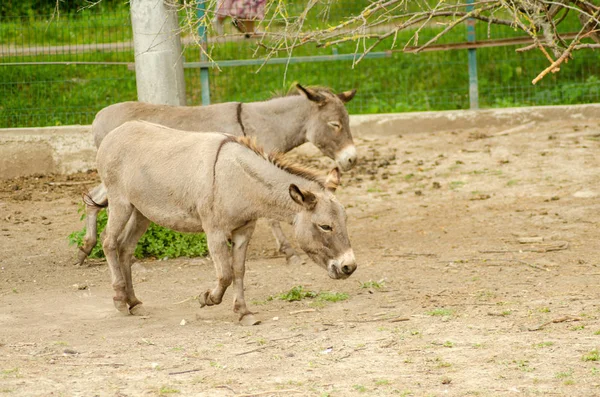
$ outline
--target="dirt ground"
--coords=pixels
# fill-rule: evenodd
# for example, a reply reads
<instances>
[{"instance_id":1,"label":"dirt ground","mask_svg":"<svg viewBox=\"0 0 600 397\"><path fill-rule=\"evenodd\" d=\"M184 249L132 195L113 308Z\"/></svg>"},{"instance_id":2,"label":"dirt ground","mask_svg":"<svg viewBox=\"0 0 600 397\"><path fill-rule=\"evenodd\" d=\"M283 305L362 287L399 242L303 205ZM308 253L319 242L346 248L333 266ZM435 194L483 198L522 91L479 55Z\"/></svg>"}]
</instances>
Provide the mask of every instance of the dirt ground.
<instances>
[{"instance_id":1,"label":"dirt ground","mask_svg":"<svg viewBox=\"0 0 600 397\"><path fill-rule=\"evenodd\" d=\"M290 268L276 252L266 221L261 221L250 247L245 296L263 324L242 328L232 310L230 290L220 306L201 309L192 297L214 284L212 262L202 259L145 260L138 264L134 276L137 293L150 314L144 317L122 316L113 308L109 274L105 263L97 260L84 267L73 267L77 250L66 242L68 233L82 227L77 210L81 191L98 181L96 173L18 179L0 182L0 394L24 396L131 396L146 395L243 396L509 396L600 396L600 229L600 119L535 124L505 131L485 128L425 134L398 131L398 136L363 136L357 140L361 161L355 170L345 175L338 197L347 206L349 231L359 268L348 280L335 281L313 263ZM333 302L306 299L295 303L270 298L299 285L308 290L348 293L348 300ZM325 170L332 164L305 146L292 155Z\"/></svg>"}]
</instances>

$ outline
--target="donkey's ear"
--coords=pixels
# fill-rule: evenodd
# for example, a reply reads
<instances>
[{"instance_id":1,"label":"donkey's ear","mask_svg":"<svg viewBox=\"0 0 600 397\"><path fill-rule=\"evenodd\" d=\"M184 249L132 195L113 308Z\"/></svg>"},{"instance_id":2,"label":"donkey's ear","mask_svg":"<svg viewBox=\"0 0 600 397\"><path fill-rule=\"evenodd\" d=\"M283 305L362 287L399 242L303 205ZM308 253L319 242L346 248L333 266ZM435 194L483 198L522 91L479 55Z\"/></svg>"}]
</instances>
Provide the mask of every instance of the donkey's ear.
<instances>
[{"instance_id":1,"label":"donkey's ear","mask_svg":"<svg viewBox=\"0 0 600 397\"><path fill-rule=\"evenodd\" d=\"M299 187L292 183L289 187L289 193L292 199L298 204L304 207L308 210L312 210L316 205L317 198L312 192L305 190L300 189Z\"/></svg>"},{"instance_id":2,"label":"donkey's ear","mask_svg":"<svg viewBox=\"0 0 600 397\"><path fill-rule=\"evenodd\" d=\"M353 99L357 91L356 89L351 89L353 90L343 92L336 95L340 98L340 100L345 103L346 103Z\"/></svg>"},{"instance_id":3,"label":"donkey's ear","mask_svg":"<svg viewBox=\"0 0 600 397\"><path fill-rule=\"evenodd\" d=\"M326 100L325 96L310 88L306 88L300 85L301 84L296 84L296 87L302 95L303 95L308 99L319 104L323 104Z\"/></svg>"},{"instance_id":4,"label":"donkey's ear","mask_svg":"<svg viewBox=\"0 0 600 397\"><path fill-rule=\"evenodd\" d=\"M325 181L325 187L332 192L335 192L340 182L341 178L341 173L338 167L334 167L328 174Z\"/></svg>"}]
</instances>

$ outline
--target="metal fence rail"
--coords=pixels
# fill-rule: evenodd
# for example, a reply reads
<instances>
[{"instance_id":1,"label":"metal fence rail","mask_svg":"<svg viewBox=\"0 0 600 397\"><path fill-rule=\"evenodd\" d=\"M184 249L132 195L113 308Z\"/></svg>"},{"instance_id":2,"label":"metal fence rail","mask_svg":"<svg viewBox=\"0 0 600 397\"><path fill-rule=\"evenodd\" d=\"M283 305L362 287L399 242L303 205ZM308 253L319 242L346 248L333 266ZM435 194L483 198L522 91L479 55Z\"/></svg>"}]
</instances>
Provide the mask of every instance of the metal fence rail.
<instances>
[{"instance_id":1,"label":"metal fence rail","mask_svg":"<svg viewBox=\"0 0 600 397\"><path fill-rule=\"evenodd\" d=\"M459 109L469 108L469 86L468 49L447 49L467 39L466 27L462 27L442 42L437 50L415 54L386 51L389 47L383 46L352 69L354 45L342 45L329 49L318 49L313 46L298 49L292 59L281 58L262 65L263 61L254 57L256 39L217 40L209 39L213 58L219 61L220 69L208 66L191 40L184 37L185 75L188 105L201 105L203 92L200 76L200 67L208 73L211 102L264 100L277 93L281 94L296 81L309 85L314 84L330 86L338 91L358 87L359 93L348 105L350 113L396 112ZM134 60L130 21L127 10L114 11L91 9L50 22L48 17L0 17L0 127L16 127L76 124L89 124L100 109L113 103L136 99L135 75L132 66ZM559 73L548 76L535 86L530 81L549 63L538 51L514 52L519 42L510 28L492 27L493 38L506 38L508 44L501 47L483 47L476 50L478 80L479 108L600 102L600 51L580 51ZM476 24L475 41L487 40L487 28L478 29ZM423 41L437 32L421 32ZM576 30L567 21L563 23L566 31ZM234 32L228 25L225 33ZM330 15L331 19L339 19L339 15Z\"/></svg>"}]
</instances>

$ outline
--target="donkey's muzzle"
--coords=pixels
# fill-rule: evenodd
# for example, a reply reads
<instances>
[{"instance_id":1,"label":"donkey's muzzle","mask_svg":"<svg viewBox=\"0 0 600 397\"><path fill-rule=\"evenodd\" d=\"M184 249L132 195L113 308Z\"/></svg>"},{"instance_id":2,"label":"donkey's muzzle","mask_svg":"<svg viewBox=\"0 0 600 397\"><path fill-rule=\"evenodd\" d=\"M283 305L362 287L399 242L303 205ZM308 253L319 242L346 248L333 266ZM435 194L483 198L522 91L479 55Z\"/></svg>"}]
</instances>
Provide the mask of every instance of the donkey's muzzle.
<instances>
[{"instance_id":1,"label":"donkey's muzzle","mask_svg":"<svg viewBox=\"0 0 600 397\"><path fill-rule=\"evenodd\" d=\"M355 145L351 145L346 147L342 150L336 154L336 158L335 159L338 164L343 171L347 171L351 169L355 165L357 160L357 155Z\"/></svg>"},{"instance_id":2,"label":"donkey's muzzle","mask_svg":"<svg viewBox=\"0 0 600 397\"><path fill-rule=\"evenodd\" d=\"M352 249L343 254L339 257L334 260L331 260L328 265L328 272L330 277L336 279L344 279L349 277L357 268L356 261Z\"/></svg>"}]
</instances>

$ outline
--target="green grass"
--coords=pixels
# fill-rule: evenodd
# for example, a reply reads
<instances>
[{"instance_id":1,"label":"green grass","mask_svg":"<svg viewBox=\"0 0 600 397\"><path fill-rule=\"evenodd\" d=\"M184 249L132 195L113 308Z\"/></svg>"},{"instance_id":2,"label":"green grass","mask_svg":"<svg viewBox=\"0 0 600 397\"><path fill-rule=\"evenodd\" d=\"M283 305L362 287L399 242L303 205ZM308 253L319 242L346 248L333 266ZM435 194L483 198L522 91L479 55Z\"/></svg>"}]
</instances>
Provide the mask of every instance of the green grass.
<instances>
[{"instance_id":1,"label":"green grass","mask_svg":"<svg viewBox=\"0 0 600 397\"><path fill-rule=\"evenodd\" d=\"M446 317L451 316L453 315L453 311L449 309L443 308L437 308L425 313L431 316L439 316Z\"/></svg>"},{"instance_id":2,"label":"green grass","mask_svg":"<svg viewBox=\"0 0 600 397\"><path fill-rule=\"evenodd\" d=\"M3 375L11 375L18 374L19 370L19 368L15 367L16 368L11 368L2 370L1 373Z\"/></svg>"},{"instance_id":3,"label":"green grass","mask_svg":"<svg viewBox=\"0 0 600 397\"><path fill-rule=\"evenodd\" d=\"M590 353L585 354L582 358L583 361L600 361L600 353L598 349L594 349L589 352Z\"/></svg>"},{"instance_id":4,"label":"green grass","mask_svg":"<svg viewBox=\"0 0 600 397\"><path fill-rule=\"evenodd\" d=\"M554 345L554 342L548 341L546 342L541 342L533 345L534 348L543 348L550 347Z\"/></svg>"},{"instance_id":5,"label":"green grass","mask_svg":"<svg viewBox=\"0 0 600 397\"><path fill-rule=\"evenodd\" d=\"M48 46L65 45L72 43L85 44L124 42L132 39L132 32L128 7L117 10L84 10L52 18L52 14L42 15L29 15L13 17L0 17L0 45L34 46L41 44Z\"/></svg>"},{"instance_id":6,"label":"green grass","mask_svg":"<svg viewBox=\"0 0 600 397\"><path fill-rule=\"evenodd\" d=\"M199 234L191 234L175 232L152 223L146 232L138 242L135 252L137 258L149 257L162 258L173 258L183 256L191 257L204 256L208 254L208 249L205 235L203 233ZM68 236L71 245L81 246L86 231L85 226L84 229L73 232ZM106 226L107 218L106 211L101 211L98 215L98 236ZM91 258L103 258L104 254L99 240L89 256ZM84 220L85 215L82 215L81 220Z\"/></svg>"},{"instance_id":7,"label":"green grass","mask_svg":"<svg viewBox=\"0 0 600 397\"><path fill-rule=\"evenodd\" d=\"M360 288L365 289L376 289L378 290L385 287L385 281L383 280L378 281L371 280L364 282L360 283Z\"/></svg>"},{"instance_id":8,"label":"green grass","mask_svg":"<svg viewBox=\"0 0 600 397\"><path fill-rule=\"evenodd\" d=\"M333 292L323 291L318 294L317 297L318 300L330 302L336 302L343 301L348 299L348 294L344 293Z\"/></svg>"},{"instance_id":9,"label":"green grass","mask_svg":"<svg viewBox=\"0 0 600 397\"><path fill-rule=\"evenodd\" d=\"M563 379L571 377L573 375L573 371L574 370L570 369L569 370L561 372L559 372L555 374L555 378L559 379Z\"/></svg>"},{"instance_id":10,"label":"green grass","mask_svg":"<svg viewBox=\"0 0 600 397\"><path fill-rule=\"evenodd\" d=\"M289 302L300 301L306 299L312 299L316 298L318 302L337 302L347 300L349 296L345 293L332 292L326 291L317 292L304 289L304 287L299 285L294 287L288 291L275 296L270 297L269 300L277 299Z\"/></svg>"},{"instance_id":11,"label":"green grass","mask_svg":"<svg viewBox=\"0 0 600 397\"><path fill-rule=\"evenodd\" d=\"M215 69L209 71L212 102L263 100L289 87L292 82L326 85L338 90L358 88L358 94L348 105L349 113L369 113L464 109L469 107L467 57L467 51L447 51L416 54L393 53L389 58L365 60L352 69L351 62L306 63L287 65L266 65L258 74L256 66ZM135 75L125 66L69 65L4 66L0 65L0 95L4 99L0 111L0 127L17 127L91 123L96 112L112 103L136 99ZM538 51L515 53L515 47L494 47L477 50L480 108L494 107L588 103L600 101L600 52L580 51L558 73L549 75L533 87L531 81L548 63ZM92 10L75 16L67 15L50 24L33 16L21 21L0 20L0 44L24 47L129 41L131 37L128 17L111 12L96 12ZM81 52L70 54L3 57L1 62L72 61L106 61L133 62L133 50L118 52L114 50ZM214 60L243 59L266 55L263 49L257 49L254 40L223 43L210 48ZM201 100L200 72L196 69L185 69L188 104L199 104ZM341 54L355 52L355 44L349 43L329 48L317 48L311 44L297 49L293 56L328 55L334 50ZM343 5L339 2L332 2L331 17L360 9L366 2L362 0ZM505 27L491 27L496 38L523 35ZM446 42L462 42L465 38L464 27L460 28L446 36ZM183 51L186 62L200 59L198 49L191 47ZM421 41L439 32L441 27L426 28L420 33ZM328 26L328 21L313 17L308 25ZM567 21L560 26L572 31L578 21ZM398 44L408 40L413 32L405 32L398 37ZM302 2L292 1L288 10L295 13ZM389 48L392 42L388 39L376 51ZM482 23L477 35L484 36L487 30Z\"/></svg>"},{"instance_id":12,"label":"green grass","mask_svg":"<svg viewBox=\"0 0 600 397\"><path fill-rule=\"evenodd\" d=\"M164 386L160 388L159 393L161 395L169 394L173 394L180 393L180 390L167 386Z\"/></svg>"}]
</instances>

